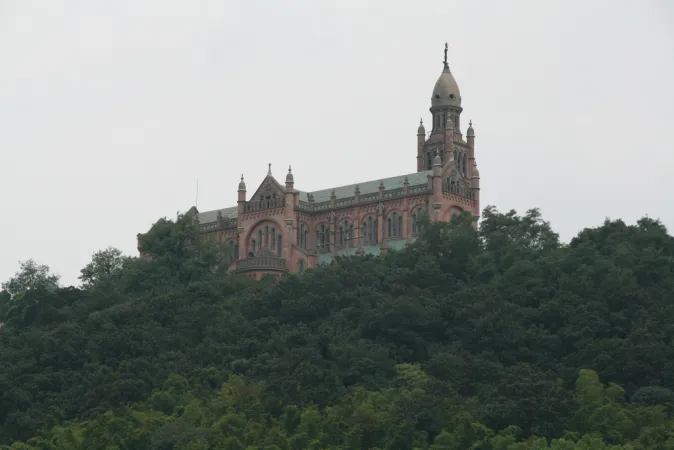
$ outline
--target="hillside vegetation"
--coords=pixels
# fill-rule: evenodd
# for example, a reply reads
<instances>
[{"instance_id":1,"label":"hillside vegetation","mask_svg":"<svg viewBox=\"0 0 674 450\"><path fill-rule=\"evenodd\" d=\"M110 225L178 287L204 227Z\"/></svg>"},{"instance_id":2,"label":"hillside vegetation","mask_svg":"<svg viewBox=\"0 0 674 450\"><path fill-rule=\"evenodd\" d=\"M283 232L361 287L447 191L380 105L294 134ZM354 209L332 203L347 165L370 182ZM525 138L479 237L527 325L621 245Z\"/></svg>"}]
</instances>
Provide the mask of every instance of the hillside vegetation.
<instances>
[{"instance_id":1,"label":"hillside vegetation","mask_svg":"<svg viewBox=\"0 0 674 450\"><path fill-rule=\"evenodd\" d=\"M28 261L0 294L0 428L0 449L203 450L369 449L494 450L556 449L674 449L674 239L659 222L645 217L633 225L607 220L601 227L583 230L565 246L535 209L522 216L486 208L477 232L464 215L447 224L426 224L424 233L415 244L381 258L347 258L302 274L254 282L217 271L224 250L195 241L196 230L189 217L159 221L140 243L153 260L125 257L115 249L100 251L82 271L82 288L62 288L47 268Z\"/></svg>"}]
</instances>

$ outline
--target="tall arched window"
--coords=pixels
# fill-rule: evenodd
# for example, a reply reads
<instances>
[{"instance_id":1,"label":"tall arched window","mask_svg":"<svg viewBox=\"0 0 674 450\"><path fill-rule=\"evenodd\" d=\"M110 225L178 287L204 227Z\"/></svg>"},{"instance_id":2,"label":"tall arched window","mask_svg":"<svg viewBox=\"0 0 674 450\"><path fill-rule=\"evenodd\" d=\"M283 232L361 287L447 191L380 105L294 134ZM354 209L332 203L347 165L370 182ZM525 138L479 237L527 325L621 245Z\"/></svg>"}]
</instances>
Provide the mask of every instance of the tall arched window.
<instances>
[{"instance_id":1,"label":"tall arched window","mask_svg":"<svg viewBox=\"0 0 674 450\"><path fill-rule=\"evenodd\" d=\"M338 240L340 246L349 246L349 247L353 245L354 233L354 227L352 222L346 220L342 222L339 228L338 236L339 242Z\"/></svg>"},{"instance_id":2,"label":"tall arched window","mask_svg":"<svg viewBox=\"0 0 674 450\"><path fill-rule=\"evenodd\" d=\"M279 232L279 234L277 238L277 253L280 258L282 255L282 236Z\"/></svg>"},{"instance_id":3,"label":"tall arched window","mask_svg":"<svg viewBox=\"0 0 674 450\"><path fill-rule=\"evenodd\" d=\"M391 238L402 237L402 215L397 212L393 212L387 220L388 232L388 237Z\"/></svg>"},{"instance_id":4,"label":"tall arched window","mask_svg":"<svg viewBox=\"0 0 674 450\"><path fill-rule=\"evenodd\" d=\"M258 249L259 251L262 247L263 241L263 233L262 229L259 229L258 232Z\"/></svg>"},{"instance_id":5,"label":"tall arched window","mask_svg":"<svg viewBox=\"0 0 674 450\"><path fill-rule=\"evenodd\" d=\"M316 234L315 245L318 250L327 250L329 245L329 228L325 224L321 224L316 230Z\"/></svg>"},{"instance_id":6,"label":"tall arched window","mask_svg":"<svg viewBox=\"0 0 674 450\"><path fill-rule=\"evenodd\" d=\"M423 208L417 208L415 212L413 213L412 218L412 233L421 233L422 231L420 221L422 219L424 212Z\"/></svg>"},{"instance_id":7,"label":"tall arched window","mask_svg":"<svg viewBox=\"0 0 674 450\"><path fill-rule=\"evenodd\" d=\"M235 260L238 259L238 245L236 241L232 240L231 240L229 241L228 242L228 247L227 249L228 253L227 257L228 263L230 263Z\"/></svg>"},{"instance_id":8,"label":"tall arched window","mask_svg":"<svg viewBox=\"0 0 674 450\"><path fill-rule=\"evenodd\" d=\"M276 232L275 228L272 227L271 230L271 249L274 250L276 249Z\"/></svg>"},{"instance_id":9,"label":"tall arched window","mask_svg":"<svg viewBox=\"0 0 674 450\"><path fill-rule=\"evenodd\" d=\"M303 248L308 248L308 236L309 232L308 227L306 224L300 224L300 225L297 230L297 243L298 247Z\"/></svg>"},{"instance_id":10,"label":"tall arched window","mask_svg":"<svg viewBox=\"0 0 674 450\"><path fill-rule=\"evenodd\" d=\"M264 240L265 244L265 247L268 247L269 245L269 226L265 226L265 236Z\"/></svg>"},{"instance_id":11,"label":"tall arched window","mask_svg":"<svg viewBox=\"0 0 674 450\"><path fill-rule=\"evenodd\" d=\"M364 222L364 239L366 243L376 243L378 240L378 230L377 219L373 217L368 217Z\"/></svg>"}]
</instances>

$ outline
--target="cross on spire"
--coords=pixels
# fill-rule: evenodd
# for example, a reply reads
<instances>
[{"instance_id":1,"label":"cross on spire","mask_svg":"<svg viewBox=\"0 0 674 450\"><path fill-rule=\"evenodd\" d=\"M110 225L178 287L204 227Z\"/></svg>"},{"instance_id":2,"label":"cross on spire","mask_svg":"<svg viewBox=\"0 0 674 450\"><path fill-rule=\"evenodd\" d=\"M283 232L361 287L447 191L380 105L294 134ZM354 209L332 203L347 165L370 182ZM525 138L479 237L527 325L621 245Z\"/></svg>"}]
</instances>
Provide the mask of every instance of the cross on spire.
<instances>
[{"instance_id":1,"label":"cross on spire","mask_svg":"<svg viewBox=\"0 0 674 450\"><path fill-rule=\"evenodd\" d=\"M449 70L448 61L448 45L449 44L445 43L444 54L444 59L443 63L444 65L444 69Z\"/></svg>"}]
</instances>

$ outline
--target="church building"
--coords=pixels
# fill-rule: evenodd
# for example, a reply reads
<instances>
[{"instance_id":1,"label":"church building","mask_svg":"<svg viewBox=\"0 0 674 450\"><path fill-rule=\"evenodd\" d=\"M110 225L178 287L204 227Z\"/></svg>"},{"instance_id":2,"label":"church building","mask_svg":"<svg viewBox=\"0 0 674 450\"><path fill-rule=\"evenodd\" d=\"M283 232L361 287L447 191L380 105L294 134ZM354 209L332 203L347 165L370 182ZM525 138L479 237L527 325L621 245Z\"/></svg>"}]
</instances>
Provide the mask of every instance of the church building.
<instances>
[{"instance_id":1,"label":"church building","mask_svg":"<svg viewBox=\"0 0 674 450\"><path fill-rule=\"evenodd\" d=\"M206 239L225 243L230 251L230 271L258 279L267 273L278 277L287 272L301 272L325 263L340 255L384 254L390 249L399 249L415 239L420 231L420 217L427 217L431 221L449 221L453 215L467 210L478 220L480 208L480 178L475 159L475 132L470 122L464 137L461 131L462 96L447 62L447 45L445 45L444 67L432 91L431 104L431 131L427 134L422 120L417 131L416 171L410 173L348 185L311 191L302 190L296 183L290 166L283 183L272 174L271 163L266 176L254 190L249 190L243 176L238 186L238 201L236 206L201 212L193 206L188 213L196 216L200 234Z\"/></svg>"}]
</instances>

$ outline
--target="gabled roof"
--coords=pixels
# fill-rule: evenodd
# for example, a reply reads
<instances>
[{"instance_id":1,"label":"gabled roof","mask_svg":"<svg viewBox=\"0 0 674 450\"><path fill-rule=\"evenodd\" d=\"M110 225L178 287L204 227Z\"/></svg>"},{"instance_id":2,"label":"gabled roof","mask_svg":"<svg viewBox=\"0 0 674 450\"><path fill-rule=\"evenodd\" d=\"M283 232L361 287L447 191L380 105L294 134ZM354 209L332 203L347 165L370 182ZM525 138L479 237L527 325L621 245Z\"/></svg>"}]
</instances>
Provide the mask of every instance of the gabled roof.
<instances>
[{"instance_id":1,"label":"gabled roof","mask_svg":"<svg viewBox=\"0 0 674 450\"><path fill-rule=\"evenodd\" d=\"M257 189L248 199L253 199L262 192L268 191L266 187L268 183L270 191L275 191L280 194L285 194L285 187L278 182L272 175L267 175L260 184Z\"/></svg>"},{"instance_id":2,"label":"gabled roof","mask_svg":"<svg viewBox=\"0 0 674 450\"><path fill-rule=\"evenodd\" d=\"M432 170L422 171L378 180L374 180L337 187L334 188L336 199L353 197L357 185L362 195L378 192L380 183L383 182L385 190L389 190L403 188L406 176L410 185L418 185L427 183L427 177L432 174ZM333 188L324 189L310 192L300 191L300 201L308 201L308 193L312 194L315 202L320 202L329 201L332 193Z\"/></svg>"}]
</instances>

